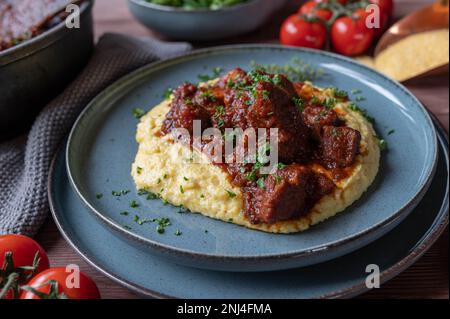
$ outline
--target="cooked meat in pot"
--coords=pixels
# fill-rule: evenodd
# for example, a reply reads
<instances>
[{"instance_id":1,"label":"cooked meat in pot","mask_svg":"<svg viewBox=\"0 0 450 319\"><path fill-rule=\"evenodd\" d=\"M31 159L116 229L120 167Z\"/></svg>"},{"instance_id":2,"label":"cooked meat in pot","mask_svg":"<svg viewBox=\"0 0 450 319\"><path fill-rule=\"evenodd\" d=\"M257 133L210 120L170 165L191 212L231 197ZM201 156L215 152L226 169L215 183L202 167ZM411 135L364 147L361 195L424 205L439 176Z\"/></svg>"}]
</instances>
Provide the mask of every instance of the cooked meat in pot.
<instances>
[{"instance_id":1,"label":"cooked meat in pot","mask_svg":"<svg viewBox=\"0 0 450 319\"><path fill-rule=\"evenodd\" d=\"M76 1L66 0L0 0L0 51L7 49L19 43L30 39L46 30L55 23L54 19L60 14L64 17L66 14L64 9L69 4ZM58 23L62 20L58 18Z\"/></svg>"}]
</instances>

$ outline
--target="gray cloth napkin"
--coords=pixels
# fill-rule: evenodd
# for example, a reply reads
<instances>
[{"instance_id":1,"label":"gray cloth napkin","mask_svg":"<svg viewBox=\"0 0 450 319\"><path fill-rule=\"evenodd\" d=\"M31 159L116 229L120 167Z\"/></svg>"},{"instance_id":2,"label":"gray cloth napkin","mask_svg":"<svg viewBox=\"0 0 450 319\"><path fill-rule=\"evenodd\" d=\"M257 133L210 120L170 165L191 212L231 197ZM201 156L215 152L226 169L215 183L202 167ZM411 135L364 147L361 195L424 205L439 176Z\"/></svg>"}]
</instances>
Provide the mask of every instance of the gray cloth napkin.
<instances>
[{"instance_id":1,"label":"gray cloth napkin","mask_svg":"<svg viewBox=\"0 0 450 319\"><path fill-rule=\"evenodd\" d=\"M102 90L117 79L133 70L150 62L180 54L191 49L190 45L186 43L164 43L156 40L135 38L117 34L106 34L100 39L93 56L87 66L65 91L45 107L35 121L29 133L25 136L0 144L0 234L15 233L33 236L38 230L48 215L47 182L51 161L61 142L69 131L77 116L88 103L92 99Z\"/></svg>"}]
</instances>

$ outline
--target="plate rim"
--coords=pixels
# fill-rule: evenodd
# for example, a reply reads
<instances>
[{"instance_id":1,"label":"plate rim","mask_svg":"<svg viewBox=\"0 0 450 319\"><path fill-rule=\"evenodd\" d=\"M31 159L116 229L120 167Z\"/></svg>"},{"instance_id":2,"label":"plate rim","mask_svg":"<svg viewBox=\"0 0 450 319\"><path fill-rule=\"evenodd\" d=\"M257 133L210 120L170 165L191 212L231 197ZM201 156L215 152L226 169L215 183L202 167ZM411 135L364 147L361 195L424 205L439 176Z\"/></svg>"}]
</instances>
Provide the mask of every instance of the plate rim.
<instances>
[{"instance_id":1,"label":"plate rim","mask_svg":"<svg viewBox=\"0 0 450 319\"><path fill-rule=\"evenodd\" d=\"M66 167L69 180L75 192L89 210L109 227L120 234L138 242L156 251L174 254L178 257L184 257L215 261L221 261L225 259L231 261L253 261L297 259L316 254L321 254L338 247L344 247L350 243L375 232L381 232L381 229L399 221L409 214L405 214L418 204L428 189L433 179L436 168L438 156L438 144L435 125L428 112L421 102L402 84L352 59L333 53L319 50L272 44L237 44L204 48L191 51L171 58L149 63L129 73L115 81L104 89L93 99L87 105L79 115L71 129L66 147ZM317 245L306 250L274 254L246 255L223 255L199 252L172 246L142 236L124 228L95 208L83 194L77 184L71 170L70 151L72 142L79 129L81 123L95 106L100 101L111 92L122 86L127 84L127 82L145 72L154 72L171 65L195 59L200 56L247 50L269 50L304 52L311 54L327 56L333 59L342 60L363 69L367 72L375 74L399 89L412 99L422 112L427 123L432 130L432 147L434 152L427 177L419 187L414 195L401 207L388 218L369 228L350 236L345 237L330 244Z\"/></svg>"},{"instance_id":2,"label":"plate rim","mask_svg":"<svg viewBox=\"0 0 450 319\"><path fill-rule=\"evenodd\" d=\"M56 163L64 145L61 145L52 160L49 174L47 182L47 193L51 214L56 225L62 236L82 259L101 273L115 282L142 296L163 299L172 299L177 297L166 295L131 282L112 272L105 269L96 263L95 258L82 251L72 240L62 224L58 218L59 214L52 196L54 187L53 179L56 169ZM380 282L382 285L408 268L427 252L440 237L447 227L449 220L449 201L448 197L449 191L449 185L447 184L444 200L434 222L429 229L416 244L414 249L408 255L380 273ZM317 299L338 298L348 298L356 296L371 290L365 286L364 282L339 290L326 294L318 296ZM431 115L439 135L439 142L443 147L447 146L447 152L441 152L446 161L447 171L449 171L449 158L448 147L449 141L447 133L435 116Z\"/></svg>"}]
</instances>

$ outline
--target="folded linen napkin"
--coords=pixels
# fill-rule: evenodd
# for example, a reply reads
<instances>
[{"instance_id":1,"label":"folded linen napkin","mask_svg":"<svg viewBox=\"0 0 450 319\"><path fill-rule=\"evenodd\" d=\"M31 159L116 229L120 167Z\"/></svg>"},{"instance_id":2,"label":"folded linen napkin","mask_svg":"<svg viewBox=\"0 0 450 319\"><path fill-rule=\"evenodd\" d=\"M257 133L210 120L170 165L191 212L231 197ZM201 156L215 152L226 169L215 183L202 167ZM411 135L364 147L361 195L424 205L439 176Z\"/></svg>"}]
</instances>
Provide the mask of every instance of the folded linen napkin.
<instances>
[{"instance_id":1,"label":"folded linen napkin","mask_svg":"<svg viewBox=\"0 0 450 319\"><path fill-rule=\"evenodd\" d=\"M157 60L177 55L190 50L191 46L186 43L164 43L156 40L137 38L116 34L106 34L99 40L92 58L86 67L72 83L56 98L43 109L36 119L30 131L27 135L0 144L0 234L15 233L31 236L35 235L49 213L47 194L47 182L50 164L60 143L68 133L78 115L88 103L92 99L101 91L120 77L144 65Z\"/></svg>"}]
</instances>

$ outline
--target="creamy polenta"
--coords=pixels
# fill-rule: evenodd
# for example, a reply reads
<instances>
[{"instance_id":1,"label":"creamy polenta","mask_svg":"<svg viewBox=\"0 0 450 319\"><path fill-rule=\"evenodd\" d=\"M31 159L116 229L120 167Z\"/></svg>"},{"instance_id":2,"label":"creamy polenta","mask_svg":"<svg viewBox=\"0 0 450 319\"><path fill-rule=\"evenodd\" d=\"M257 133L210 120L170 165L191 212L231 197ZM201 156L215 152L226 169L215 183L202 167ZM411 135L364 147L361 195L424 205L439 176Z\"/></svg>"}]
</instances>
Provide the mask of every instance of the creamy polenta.
<instances>
[{"instance_id":1,"label":"creamy polenta","mask_svg":"<svg viewBox=\"0 0 450 319\"><path fill-rule=\"evenodd\" d=\"M375 67L377 70L399 81L403 81L435 68L449 63L449 33L448 29L441 29L415 34L407 37L388 47L384 50L374 59Z\"/></svg>"},{"instance_id":2,"label":"creamy polenta","mask_svg":"<svg viewBox=\"0 0 450 319\"><path fill-rule=\"evenodd\" d=\"M378 54L375 58L367 56L356 57L356 60L363 64L376 70L398 81L405 81L439 67L448 65L449 61L449 33L448 29L441 29L431 31L423 32L411 35L389 46Z\"/></svg>"},{"instance_id":3,"label":"creamy polenta","mask_svg":"<svg viewBox=\"0 0 450 319\"><path fill-rule=\"evenodd\" d=\"M369 121L361 114L351 109L348 102L341 102L334 105L334 110L345 121L347 126L359 131L361 135L360 151L349 175L337 182L333 192L321 198L309 212L298 218L270 223L263 223L255 224L250 222L243 213L243 194L240 188L233 185L230 181L226 172L216 165L212 164L207 156L196 150L191 151L189 147L181 143L174 142L172 134L160 135L161 126L170 108L170 100L165 100L142 117L138 125L136 137L139 147L131 172L137 188L156 193L165 201L176 206L182 206L193 212L200 213L206 216L258 230L275 233L292 233L306 230L311 226L331 217L340 212L357 200L367 189L373 181L378 171L380 155L376 134ZM312 169L325 175L331 173L321 166L313 164ZM324 97L330 93L326 90L310 87Z\"/></svg>"}]
</instances>

